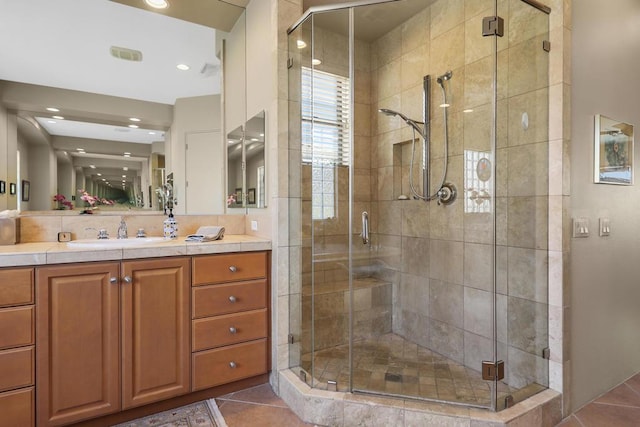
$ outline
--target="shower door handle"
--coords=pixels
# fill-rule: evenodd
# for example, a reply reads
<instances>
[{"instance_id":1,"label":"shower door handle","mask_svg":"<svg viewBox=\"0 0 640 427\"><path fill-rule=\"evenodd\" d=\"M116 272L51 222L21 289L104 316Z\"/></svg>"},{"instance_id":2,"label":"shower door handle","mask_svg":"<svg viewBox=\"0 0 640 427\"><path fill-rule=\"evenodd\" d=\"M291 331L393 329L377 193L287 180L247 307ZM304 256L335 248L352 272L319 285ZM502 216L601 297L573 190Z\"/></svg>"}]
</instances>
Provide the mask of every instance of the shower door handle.
<instances>
[{"instance_id":1,"label":"shower door handle","mask_svg":"<svg viewBox=\"0 0 640 427\"><path fill-rule=\"evenodd\" d=\"M368 244L370 240L369 237L369 220L368 213L363 211L362 216L362 230L361 237L362 235L363 244Z\"/></svg>"}]
</instances>

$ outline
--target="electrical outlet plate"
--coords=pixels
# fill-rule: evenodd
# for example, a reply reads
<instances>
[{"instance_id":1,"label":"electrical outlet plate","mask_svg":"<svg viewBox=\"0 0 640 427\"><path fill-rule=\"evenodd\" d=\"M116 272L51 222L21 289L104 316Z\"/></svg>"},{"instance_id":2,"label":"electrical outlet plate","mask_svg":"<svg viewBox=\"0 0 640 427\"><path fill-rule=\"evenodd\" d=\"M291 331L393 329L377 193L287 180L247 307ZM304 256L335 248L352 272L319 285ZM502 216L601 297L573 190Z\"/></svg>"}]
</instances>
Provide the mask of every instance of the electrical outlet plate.
<instances>
[{"instance_id":1,"label":"electrical outlet plate","mask_svg":"<svg viewBox=\"0 0 640 427\"><path fill-rule=\"evenodd\" d=\"M71 233L69 232L59 232L58 235L58 242L69 242L71 239Z\"/></svg>"},{"instance_id":2,"label":"electrical outlet plate","mask_svg":"<svg viewBox=\"0 0 640 427\"><path fill-rule=\"evenodd\" d=\"M251 221L251 230L254 231L258 231L258 222L256 221Z\"/></svg>"}]
</instances>

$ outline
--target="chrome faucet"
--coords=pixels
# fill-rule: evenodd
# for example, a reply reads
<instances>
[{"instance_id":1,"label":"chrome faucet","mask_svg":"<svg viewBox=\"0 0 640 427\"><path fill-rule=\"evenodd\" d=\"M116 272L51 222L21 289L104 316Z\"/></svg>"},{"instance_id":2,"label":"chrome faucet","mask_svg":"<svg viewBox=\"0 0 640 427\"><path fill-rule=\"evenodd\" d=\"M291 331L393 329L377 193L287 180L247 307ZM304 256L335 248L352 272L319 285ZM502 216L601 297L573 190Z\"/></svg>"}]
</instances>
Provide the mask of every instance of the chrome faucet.
<instances>
[{"instance_id":1,"label":"chrome faucet","mask_svg":"<svg viewBox=\"0 0 640 427\"><path fill-rule=\"evenodd\" d=\"M127 226L123 218L120 223L119 227L117 231L117 238L120 239L124 239L128 238L128 235Z\"/></svg>"}]
</instances>

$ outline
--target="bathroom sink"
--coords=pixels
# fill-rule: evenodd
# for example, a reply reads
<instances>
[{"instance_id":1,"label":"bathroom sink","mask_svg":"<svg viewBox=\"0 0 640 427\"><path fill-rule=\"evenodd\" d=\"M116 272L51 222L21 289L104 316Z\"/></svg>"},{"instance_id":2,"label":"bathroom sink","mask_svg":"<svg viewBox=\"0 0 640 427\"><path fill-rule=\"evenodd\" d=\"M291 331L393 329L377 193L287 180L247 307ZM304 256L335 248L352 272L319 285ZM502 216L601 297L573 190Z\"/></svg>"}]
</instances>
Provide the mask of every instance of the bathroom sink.
<instances>
[{"instance_id":1,"label":"bathroom sink","mask_svg":"<svg viewBox=\"0 0 640 427\"><path fill-rule=\"evenodd\" d=\"M142 238L112 239L81 239L67 242L67 246L71 247L86 248L120 248L127 247L142 246L170 241L169 239L165 239L162 237L146 237Z\"/></svg>"}]
</instances>

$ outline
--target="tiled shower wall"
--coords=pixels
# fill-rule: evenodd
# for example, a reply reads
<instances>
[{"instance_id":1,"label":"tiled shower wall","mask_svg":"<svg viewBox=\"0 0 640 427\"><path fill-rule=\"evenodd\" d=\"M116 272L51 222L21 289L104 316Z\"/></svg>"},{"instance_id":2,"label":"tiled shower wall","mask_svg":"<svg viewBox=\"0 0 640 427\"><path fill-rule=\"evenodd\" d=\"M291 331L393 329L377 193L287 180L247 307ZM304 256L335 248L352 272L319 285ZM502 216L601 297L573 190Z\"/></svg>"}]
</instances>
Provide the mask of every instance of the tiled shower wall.
<instances>
[{"instance_id":1,"label":"tiled shower wall","mask_svg":"<svg viewBox=\"0 0 640 427\"><path fill-rule=\"evenodd\" d=\"M542 41L548 39L547 16L518 0L499 2L499 14L505 18L505 36L498 39L498 143L497 162L490 153L493 121L492 104L493 38L482 38L481 18L495 14L489 1L440 0L373 43L372 48L372 165L373 220L376 243L383 247L399 247L401 255L390 267L396 271L394 294L393 331L474 369L480 369L481 360L492 360L492 318L493 208L485 200L486 212L467 212L463 199L471 196L472 188L465 188L465 178L477 171L465 167L464 152L475 151L497 163L496 201L498 357L506 362L508 383L516 388L531 383L548 384L547 364L540 356L547 345L547 290L548 100L547 53L542 50ZM432 191L438 185L442 171L443 139L442 95L434 77L453 70L453 77L446 85L448 97L449 158L447 180L458 187L458 201L449 206L397 200L398 191L406 194L406 183L392 185L401 163L403 181L409 180L406 166L409 162L410 130L401 120L376 114L378 108L394 109L420 121L422 117L422 76L431 74ZM523 112L528 116L528 128L523 126ZM419 175L414 170L415 182L421 188Z\"/></svg>"}]
</instances>

